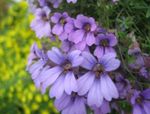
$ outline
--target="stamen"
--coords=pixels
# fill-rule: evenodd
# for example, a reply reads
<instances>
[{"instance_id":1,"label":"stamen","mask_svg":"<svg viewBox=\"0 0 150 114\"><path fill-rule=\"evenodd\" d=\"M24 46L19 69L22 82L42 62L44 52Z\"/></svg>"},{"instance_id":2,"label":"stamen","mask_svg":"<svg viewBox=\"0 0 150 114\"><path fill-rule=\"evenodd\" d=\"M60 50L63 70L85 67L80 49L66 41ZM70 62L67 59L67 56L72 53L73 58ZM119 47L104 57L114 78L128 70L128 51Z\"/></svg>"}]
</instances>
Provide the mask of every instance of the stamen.
<instances>
[{"instance_id":1,"label":"stamen","mask_svg":"<svg viewBox=\"0 0 150 114\"><path fill-rule=\"evenodd\" d=\"M105 47L109 46L109 40L108 39L104 39L100 41L100 45Z\"/></svg>"},{"instance_id":2,"label":"stamen","mask_svg":"<svg viewBox=\"0 0 150 114\"><path fill-rule=\"evenodd\" d=\"M86 32L89 32L91 29L91 25L88 23L83 26L85 27L83 27Z\"/></svg>"},{"instance_id":3,"label":"stamen","mask_svg":"<svg viewBox=\"0 0 150 114\"><path fill-rule=\"evenodd\" d=\"M93 70L95 73L96 78L100 78L100 74L105 71L104 70L104 69L102 65L100 64L98 64L94 66Z\"/></svg>"}]
</instances>

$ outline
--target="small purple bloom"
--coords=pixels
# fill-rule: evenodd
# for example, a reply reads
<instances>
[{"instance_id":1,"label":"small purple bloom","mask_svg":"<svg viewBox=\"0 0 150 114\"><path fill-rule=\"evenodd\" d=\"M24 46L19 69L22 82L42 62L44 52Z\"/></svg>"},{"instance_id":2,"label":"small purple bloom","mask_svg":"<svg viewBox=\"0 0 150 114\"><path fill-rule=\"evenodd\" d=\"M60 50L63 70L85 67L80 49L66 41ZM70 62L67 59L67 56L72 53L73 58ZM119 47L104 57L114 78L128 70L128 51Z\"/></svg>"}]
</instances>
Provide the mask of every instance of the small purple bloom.
<instances>
[{"instance_id":1,"label":"small purple bloom","mask_svg":"<svg viewBox=\"0 0 150 114\"><path fill-rule=\"evenodd\" d=\"M142 92L138 91L135 90L131 99L131 103L133 107L133 114L150 114L150 89L147 89Z\"/></svg>"},{"instance_id":2,"label":"small purple bloom","mask_svg":"<svg viewBox=\"0 0 150 114\"><path fill-rule=\"evenodd\" d=\"M67 40L63 40L65 41L62 41L61 46L61 50L64 52L69 52L75 50L76 50L75 44L74 43Z\"/></svg>"},{"instance_id":3,"label":"small purple bloom","mask_svg":"<svg viewBox=\"0 0 150 114\"><path fill-rule=\"evenodd\" d=\"M47 5L47 1L45 0L38 0L40 6L42 7Z\"/></svg>"},{"instance_id":4,"label":"small purple bloom","mask_svg":"<svg viewBox=\"0 0 150 114\"><path fill-rule=\"evenodd\" d=\"M150 72L145 68L147 67L142 67L139 72L140 75L146 78L150 78Z\"/></svg>"},{"instance_id":5,"label":"small purple bloom","mask_svg":"<svg viewBox=\"0 0 150 114\"><path fill-rule=\"evenodd\" d=\"M75 31L71 33L71 37L70 37L71 39L70 40L76 44L79 45L80 49L81 50L85 50L83 49L87 46L86 45L90 46L94 44L95 42L95 38L94 33L97 27L97 25L95 21L92 17L87 17L83 15L80 14L80 16L79 14L74 22L74 25L76 29Z\"/></svg>"},{"instance_id":6,"label":"small purple bloom","mask_svg":"<svg viewBox=\"0 0 150 114\"><path fill-rule=\"evenodd\" d=\"M35 59L40 58L42 52L38 47L36 43L34 43L31 47L29 56L28 57L28 62L27 66L30 66L34 60L37 60Z\"/></svg>"},{"instance_id":7,"label":"small purple bloom","mask_svg":"<svg viewBox=\"0 0 150 114\"><path fill-rule=\"evenodd\" d=\"M47 61L47 57L42 50L39 49L35 43L34 43L31 48L31 51L29 56L28 59L27 71L30 73L33 80L37 78L37 77L40 73Z\"/></svg>"},{"instance_id":8,"label":"small purple bloom","mask_svg":"<svg viewBox=\"0 0 150 114\"><path fill-rule=\"evenodd\" d=\"M83 95L87 94L87 101L89 106L91 106L95 105L98 107L100 107L102 103L104 98L108 101L111 101L113 97L114 98L118 98L119 96L118 91L114 83L111 79L107 72L110 72L115 70L120 66L120 62L117 58L116 60L116 55L115 53L105 54L99 61L95 59L93 55L92 55L88 52L83 52L82 55L84 59L83 64L81 64L81 66L89 71L82 76L78 79L78 91L79 95Z\"/></svg>"},{"instance_id":9,"label":"small purple bloom","mask_svg":"<svg viewBox=\"0 0 150 114\"><path fill-rule=\"evenodd\" d=\"M129 93L131 90L131 86L129 80L125 79L121 74L117 73L116 76L116 86L118 90L120 98L126 98Z\"/></svg>"},{"instance_id":10,"label":"small purple bloom","mask_svg":"<svg viewBox=\"0 0 150 114\"><path fill-rule=\"evenodd\" d=\"M54 8L58 8L58 7L62 1L63 0L49 0L53 5Z\"/></svg>"},{"instance_id":11,"label":"small purple bloom","mask_svg":"<svg viewBox=\"0 0 150 114\"><path fill-rule=\"evenodd\" d=\"M41 87L42 93L45 93L47 88L50 86L51 86L50 92L49 93L50 97L56 97L57 99L61 97L64 92L65 92L69 95L73 92L77 92L78 88L77 87L77 81L74 72L75 72L77 67L82 63L83 58L80 56L81 52L77 50L73 51L69 52L71 53L65 54L61 53L60 50L54 47L53 46L52 50L48 51L47 55L48 55L49 60L55 64L51 67L52 68L46 70L45 72L41 73L41 74L36 81L41 83Z\"/></svg>"},{"instance_id":12,"label":"small purple bloom","mask_svg":"<svg viewBox=\"0 0 150 114\"><path fill-rule=\"evenodd\" d=\"M72 3L70 2L75 3L78 1L76 0L67 0L68 3Z\"/></svg>"},{"instance_id":13,"label":"small purple bloom","mask_svg":"<svg viewBox=\"0 0 150 114\"><path fill-rule=\"evenodd\" d=\"M86 112L86 108L85 101L86 101L84 97L80 96L76 93L73 92L71 95L68 95L64 93L61 98L55 100L54 105L55 103L56 108L60 111L61 111L61 114L87 114Z\"/></svg>"},{"instance_id":14,"label":"small purple bloom","mask_svg":"<svg viewBox=\"0 0 150 114\"><path fill-rule=\"evenodd\" d=\"M32 20L34 21L32 21L30 26L32 29L33 30L36 32L36 36L39 38L45 37L49 37L51 32L51 28L50 23L49 15L51 11L50 10L48 7L42 7L44 8L40 8L36 9L35 14L35 19Z\"/></svg>"},{"instance_id":15,"label":"small purple bloom","mask_svg":"<svg viewBox=\"0 0 150 114\"><path fill-rule=\"evenodd\" d=\"M55 22L55 24L52 29L53 34L55 34L59 36L60 40L62 40L62 41L66 39L67 39L68 35L65 31L65 29L64 29L66 22L67 24L67 18L69 21L69 17L67 13L65 11L63 14L59 13L54 13L54 14L51 18L51 20L54 24Z\"/></svg>"},{"instance_id":16,"label":"small purple bloom","mask_svg":"<svg viewBox=\"0 0 150 114\"><path fill-rule=\"evenodd\" d=\"M150 76L150 74L148 70L147 69L146 64L148 64L148 61L146 62L139 46L139 43L137 42L133 42L128 51L128 54L133 56L135 60L130 63L129 62L129 67L133 70L137 72L140 76L142 76L146 78L149 78Z\"/></svg>"},{"instance_id":17,"label":"small purple bloom","mask_svg":"<svg viewBox=\"0 0 150 114\"><path fill-rule=\"evenodd\" d=\"M58 7L62 1L63 0L38 0L38 1L40 5L40 6L44 7L42 6L50 6L48 5L53 4L54 9L55 8L59 8Z\"/></svg>"},{"instance_id":18,"label":"small purple bloom","mask_svg":"<svg viewBox=\"0 0 150 114\"><path fill-rule=\"evenodd\" d=\"M99 34L96 38L96 48L94 52L94 55L98 57L99 58L103 56L104 54L111 53L109 52L115 53L115 50L112 48L117 44L117 40L115 35L110 33L106 33L104 34Z\"/></svg>"}]
</instances>

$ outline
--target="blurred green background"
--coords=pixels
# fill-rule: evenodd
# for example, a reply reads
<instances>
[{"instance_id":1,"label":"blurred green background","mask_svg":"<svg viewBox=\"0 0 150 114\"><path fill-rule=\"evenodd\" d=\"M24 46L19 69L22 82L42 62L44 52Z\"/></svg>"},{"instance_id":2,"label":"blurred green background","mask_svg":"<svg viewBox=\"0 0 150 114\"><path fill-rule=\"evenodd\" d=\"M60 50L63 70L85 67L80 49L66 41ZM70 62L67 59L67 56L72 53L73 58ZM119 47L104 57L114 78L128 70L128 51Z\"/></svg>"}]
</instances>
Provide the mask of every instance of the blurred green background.
<instances>
[{"instance_id":1,"label":"blurred green background","mask_svg":"<svg viewBox=\"0 0 150 114\"><path fill-rule=\"evenodd\" d=\"M49 98L48 94L42 95L40 93L35 87L31 79L29 74L27 73L25 69L26 69L27 57L30 51L30 47L34 41L35 41L39 42L37 38L35 37L35 33L31 30L29 26L31 21L33 17L29 12L28 10L28 6L26 1L20 1L4 0L0 0L0 114L56 114L58 113L54 107L52 102Z\"/></svg>"}]
</instances>

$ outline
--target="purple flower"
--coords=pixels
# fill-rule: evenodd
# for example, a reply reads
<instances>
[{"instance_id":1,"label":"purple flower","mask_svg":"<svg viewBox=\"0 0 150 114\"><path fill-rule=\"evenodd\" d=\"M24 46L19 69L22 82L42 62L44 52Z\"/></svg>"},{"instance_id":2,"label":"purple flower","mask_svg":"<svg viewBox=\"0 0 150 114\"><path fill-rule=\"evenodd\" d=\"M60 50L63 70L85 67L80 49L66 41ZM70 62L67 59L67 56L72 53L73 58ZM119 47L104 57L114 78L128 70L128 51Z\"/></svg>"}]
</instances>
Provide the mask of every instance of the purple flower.
<instances>
[{"instance_id":1,"label":"purple flower","mask_svg":"<svg viewBox=\"0 0 150 114\"><path fill-rule=\"evenodd\" d=\"M68 3L72 3L70 2L75 3L78 1L76 0L67 0Z\"/></svg>"},{"instance_id":2,"label":"purple flower","mask_svg":"<svg viewBox=\"0 0 150 114\"><path fill-rule=\"evenodd\" d=\"M67 40L63 40L65 41L62 41L61 46L61 50L65 52L69 52L77 49L76 48L74 45L74 43Z\"/></svg>"},{"instance_id":3,"label":"purple flower","mask_svg":"<svg viewBox=\"0 0 150 114\"><path fill-rule=\"evenodd\" d=\"M33 30L36 32L36 36L39 38L45 37L49 37L51 32L51 28L50 23L49 15L51 11L50 10L48 7L42 7L44 8L40 8L36 9L35 14L35 19L32 21L30 26L32 29Z\"/></svg>"},{"instance_id":4,"label":"purple flower","mask_svg":"<svg viewBox=\"0 0 150 114\"><path fill-rule=\"evenodd\" d=\"M138 91L135 90L131 99L131 103L133 107L133 114L150 114L150 89L147 89L142 92Z\"/></svg>"},{"instance_id":5,"label":"purple flower","mask_svg":"<svg viewBox=\"0 0 150 114\"><path fill-rule=\"evenodd\" d=\"M83 49L87 46L86 45L90 46L94 44L95 42L95 38L94 33L97 27L95 20L91 17L87 17L83 15L80 14L80 16L79 14L74 22L74 25L76 29L73 33L72 31L70 38L71 38L70 40L76 44L79 45L80 49L81 50L85 50Z\"/></svg>"},{"instance_id":6,"label":"purple flower","mask_svg":"<svg viewBox=\"0 0 150 114\"><path fill-rule=\"evenodd\" d=\"M94 55L98 57L99 58L103 56L103 55L111 52L115 53L115 50L112 48L117 44L117 40L115 35L110 33L105 33L107 34L99 34L96 38L96 48L94 52Z\"/></svg>"},{"instance_id":7,"label":"purple flower","mask_svg":"<svg viewBox=\"0 0 150 114\"><path fill-rule=\"evenodd\" d=\"M32 14L33 13L35 12L37 8L37 4L34 4L35 1L33 0L27 0L29 8L29 10Z\"/></svg>"},{"instance_id":8,"label":"purple flower","mask_svg":"<svg viewBox=\"0 0 150 114\"><path fill-rule=\"evenodd\" d=\"M79 97L77 93L72 93L71 95L63 94L61 98L57 99L56 99L54 103L57 109L63 113L60 114L87 114L86 111L85 101L86 101L84 97L80 96Z\"/></svg>"},{"instance_id":9,"label":"purple flower","mask_svg":"<svg viewBox=\"0 0 150 114\"><path fill-rule=\"evenodd\" d=\"M92 107L93 111L94 109L94 114L106 114L111 112L111 110L108 102L104 100L101 106L102 107L96 108L98 107Z\"/></svg>"},{"instance_id":10,"label":"purple flower","mask_svg":"<svg viewBox=\"0 0 150 114\"><path fill-rule=\"evenodd\" d=\"M49 4L53 4L54 9L55 8L59 8L58 7L62 1L63 0L38 0L38 1L40 5L40 6L44 7L42 6L49 6Z\"/></svg>"},{"instance_id":11,"label":"purple flower","mask_svg":"<svg viewBox=\"0 0 150 114\"><path fill-rule=\"evenodd\" d=\"M47 61L47 57L42 50L38 49L37 45L34 43L31 48L31 51L29 56L28 59L27 71L30 73L33 80L37 78L37 77L40 73Z\"/></svg>"},{"instance_id":12,"label":"purple flower","mask_svg":"<svg viewBox=\"0 0 150 114\"><path fill-rule=\"evenodd\" d=\"M81 64L83 59L80 55L81 52L77 50L71 52L67 54L62 54L57 48L53 47L52 50L48 51L47 55L48 55L50 61L51 61L55 64L50 68L48 70L47 68L45 72L41 73L39 77L36 79L37 83L41 83L41 87L42 93L45 93L47 88L50 86L51 86L51 89L49 93L50 97L56 97L57 99L61 97L65 91L69 96L72 92L77 92L77 81L74 73L77 69L77 67Z\"/></svg>"},{"instance_id":13,"label":"purple flower","mask_svg":"<svg viewBox=\"0 0 150 114\"><path fill-rule=\"evenodd\" d=\"M81 64L81 66L89 71L82 76L78 79L78 91L79 95L83 95L87 94L87 101L89 106L91 106L95 105L98 107L100 107L103 101L103 97L104 98L108 101L111 101L113 97L114 98L118 98L119 96L117 89L114 83L111 79L107 72L110 72L115 70L120 66L120 62L117 58L116 60L116 54L112 53L111 53L104 55L98 62L94 57L94 56L87 52L83 52L82 55L84 58L83 64Z\"/></svg>"},{"instance_id":14,"label":"purple flower","mask_svg":"<svg viewBox=\"0 0 150 114\"><path fill-rule=\"evenodd\" d=\"M116 76L116 86L118 90L120 98L126 98L129 93L131 90L131 86L129 80L125 79L121 74L117 73Z\"/></svg>"},{"instance_id":15,"label":"purple flower","mask_svg":"<svg viewBox=\"0 0 150 114\"><path fill-rule=\"evenodd\" d=\"M133 60L130 64L129 62L129 67L133 70L137 72L140 76L142 76L146 78L149 78L150 76L150 74L148 70L147 71L146 63L149 63L147 62L146 62L142 53L139 47L139 44L137 42L133 42L133 43L130 47L128 51L128 54L133 56L134 58L134 62Z\"/></svg>"},{"instance_id":16,"label":"purple flower","mask_svg":"<svg viewBox=\"0 0 150 114\"><path fill-rule=\"evenodd\" d=\"M140 75L146 78L150 78L150 72L145 68L147 67L142 67L139 72Z\"/></svg>"},{"instance_id":17,"label":"purple flower","mask_svg":"<svg viewBox=\"0 0 150 114\"><path fill-rule=\"evenodd\" d=\"M54 24L55 22L55 24L52 29L53 34L55 34L59 36L60 40L62 40L62 41L66 39L67 39L68 36L67 33L66 33L64 28L66 23L67 23L67 18L69 21L69 17L67 13L65 11L63 14L59 13L54 13L54 14L51 18L51 20Z\"/></svg>"},{"instance_id":18,"label":"purple flower","mask_svg":"<svg viewBox=\"0 0 150 114\"><path fill-rule=\"evenodd\" d=\"M40 5L41 7L42 5L42 7L47 5L47 1L45 0L38 0L38 1Z\"/></svg>"}]
</instances>

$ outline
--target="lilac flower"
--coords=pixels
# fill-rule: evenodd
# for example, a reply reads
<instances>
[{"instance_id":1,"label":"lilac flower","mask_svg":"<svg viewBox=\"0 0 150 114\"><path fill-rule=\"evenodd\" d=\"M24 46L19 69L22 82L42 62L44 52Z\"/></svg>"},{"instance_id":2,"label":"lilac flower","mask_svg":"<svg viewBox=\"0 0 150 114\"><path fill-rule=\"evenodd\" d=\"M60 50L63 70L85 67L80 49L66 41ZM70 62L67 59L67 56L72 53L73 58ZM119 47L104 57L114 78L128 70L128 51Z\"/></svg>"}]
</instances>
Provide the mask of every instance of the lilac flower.
<instances>
[{"instance_id":1,"label":"lilac flower","mask_svg":"<svg viewBox=\"0 0 150 114\"><path fill-rule=\"evenodd\" d=\"M48 7L42 7L44 8L40 8L36 9L35 14L35 19L32 21L30 27L31 25L32 31L33 29L36 33L36 36L40 38L45 37L49 37L51 32L51 28L50 24L49 15L51 11L50 10Z\"/></svg>"},{"instance_id":2,"label":"lilac flower","mask_svg":"<svg viewBox=\"0 0 150 114\"><path fill-rule=\"evenodd\" d=\"M146 67L146 63L147 63L149 62L145 62L144 56L143 56L140 48L138 42L133 42L128 51L128 54L133 56L135 59L133 62L129 63L129 67L133 70L134 70L141 76L146 77L144 78L149 78L150 76L150 74Z\"/></svg>"},{"instance_id":3,"label":"lilac flower","mask_svg":"<svg viewBox=\"0 0 150 114\"><path fill-rule=\"evenodd\" d=\"M91 17L87 17L83 15L82 16L81 14L77 16L77 18L74 22L74 24L77 29L73 32L71 34L70 40L76 44L79 45L80 49L81 50L85 50L83 49L87 46L86 45L90 46L94 44L95 42L95 38L94 33L97 27L95 20Z\"/></svg>"},{"instance_id":4,"label":"lilac flower","mask_svg":"<svg viewBox=\"0 0 150 114\"><path fill-rule=\"evenodd\" d=\"M94 110L94 114L106 114L111 112L111 110L108 102L104 100L100 108L94 107L91 108Z\"/></svg>"},{"instance_id":5,"label":"lilac flower","mask_svg":"<svg viewBox=\"0 0 150 114\"><path fill-rule=\"evenodd\" d=\"M59 8L58 7L62 1L63 0L38 0L39 3L41 7L46 6L50 6L48 5L53 4L54 9L55 8Z\"/></svg>"},{"instance_id":6,"label":"lilac flower","mask_svg":"<svg viewBox=\"0 0 150 114\"><path fill-rule=\"evenodd\" d=\"M77 49L76 48L74 45L74 43L67 40L63 40L65 41L62 41L61 46L61 50L64 52L69 52Z\"/></svg>"},{"instance_id":7,"label":"lilac flower","mask_svg":"<svg viewBox=\"0 0 150 114\"><path fill-rule=\"evenodd\" d=\"M138 91L135 90L131 99L131 103L133 107L133 114L150 114L150 89L147 89L142 92Z\"/></svg>"},{"instance_id":8,"label":"lilac flower","mask_svg":"<svg viewBox=\"0 0 150 114\"><path fill-rule=\"evenodd\" d=\"M117 44L117 40L115 35L110 33L105 33L107 34L99 34L96 38L96 48L94 52L94 55L98 57L99 58L103 56L104 54L111 53L109 52L115 53L115 50L112 48Z\"/></svg>"},{"instance_id":9,"label":"lilac flower","mask_svg":"<svg viewBox=\"0 0 150 114\"><path fill-rule=\"evenodd\" d=\"M67 23L67 19L69 19L69 17L67 13L65 11L63 14L59 13L53 13L55 14L51 17L51 21L56 24L54 26L52 29L53 34L55 34L59 36L60 40L62 40L62 41L66 39L67 39L68 36L67 33L66 33L64 28L66 23Z\"/></svg>"},{"instance_id":10,"label":"lilac flower","mask_svg":"<svg viewBox=\"0 0 150 114\"><path fill-rule=\"evenodd\" d=\"M61 98L57 99L56 99L54 103L57 109L63 113L60 114L87 114L86 111L85 101L86 101L84 97L80 96L79 97L77 93L72 93L71 95L63 94Z\"/></svg>"},{"instance_id":11,"label":"lilac flower","mask_svg":"<svg viewBox=\"0 0 150 114\"><path fill-rule=\"evenodd\" d=\"M46 6L47 6L47 0L38 0L39 4L41 7Z\"/></svg>"},{"instance_id":12,"label":"lilac flower","mask_svg":"<svg viewBox=\"0 0 150 114\"><path fill-rule=\"evenodd\" d=\"M87 101L89 106L91 106L95 105L98 107L100 107L103 101L103 97L104 98L108 101L111 101L113 97L114 98L118 98L119 96L117 89L115 85L107 73L116 70L120 65L120 61L114 57L116 57L116 54L112 53L104 55L98 62L91 54L87 52L83 52L82 56L84 57L83 65L82 63L81 66L89 71L82 76L78 79L78 91L79 95L83 95L87 94Z\"/></svg>"},{"instance_id":13,"label":"lilac flower","mask_svg":"<svg viewBox=\"0 0 150 114\"><path fill-rule=\"evenodd\" d=\"M75 3L78 1L76 0L67 0L68 3L72 3L70 2Z\"/></svg>"},{"instance_id":14,"label":"lilac flower","mask_svg":"<svg viewBox=\"0 0 150 114\"><path fill-rule=\"evenodd\" d=\"M79 43L75 44L73 40L72 42L73 38L72 40L72 34L77 30L79 30L75 27L74 23L75 19L69 18L67 23L66 24L64 28L66 33L68 34L68 38L67 39L68 43L72 45L73 47L74 48L80 50L82 49L82 51L88 50L88 46L86 46L83 50L82 47L82 43Z\"/></svg>"},{"instance_id":15,"label":"lilac flower","mask_svg":"<svg viewBox=\"0 0 150 114\"><path fill-rule=\"evenodd\" d=\"M38 48L36 44L34 43L31 48L31 52L28 58L27 72L28 71L30 73L33 80L36 79L39 74L44 67L44 65L45 65L47 61L47 57L44 53L44 52L39 49Z\"/></svg>"},{"instance_id":16,"label":"lilac flower","mask_svg":"<svg viewBox=\"0 0 150 114\"><path fill-rule=\"evenodd\" d=\"M150 78L150 72L145 68L147 67L142 67L139 72L140 75L146 78Z\"/></svg>"},{"instance_id":17,"label":"lilac flower","mask_svg":"<svg viewBox=\"0 0 150 114\"><path fill-rule=\"evenodd\" d=\"M47 88L50 86L51 86L51 89L49 93L50 97L56 97L57 99L61 97L64 92L65 92L69 95L73 92L77 92L77 83L76 78L74 73L77 69L77 67L81 64L83 59L80 55L81 52L77 50L71 52L66 55L61 53L57 48L53 47L52 50L48 51L48 54L47 52L50 62L51 60L54 64L50 69L46 69L46 71L42 73L41 74L37 79L36 82L41 84L41 87L42 93L45 93Z\"/></svg>"},{"instance_id":18,"label":"lilac flower","mask_svg":"<svg viewBox=\"0 0 150 114\"><path fill-rule=\"evenodd\" d=\"M36 11L37 7L37 5L33 3L36 1L32 0L27 0L29 8L29 11L33 13Z\"/></svg>"},{"instance_id":19,"label":"lilac flower","mask_svg":"<svg viewBox=\"0 0 150 114\"><path fill-rule=\"evenodd\" d=\"M120 98L126 98L130 91L131 91L131 87L130 82L121 75L122 74L117 73L116 76L116 86L118 90Z\"/></svg>"}]
</instances>

